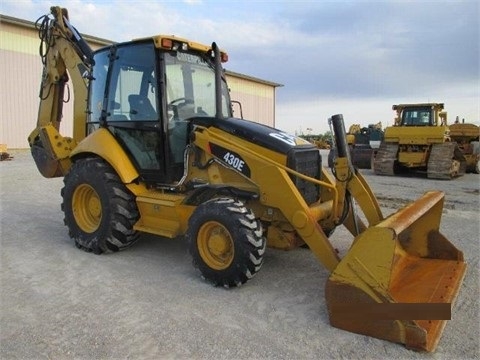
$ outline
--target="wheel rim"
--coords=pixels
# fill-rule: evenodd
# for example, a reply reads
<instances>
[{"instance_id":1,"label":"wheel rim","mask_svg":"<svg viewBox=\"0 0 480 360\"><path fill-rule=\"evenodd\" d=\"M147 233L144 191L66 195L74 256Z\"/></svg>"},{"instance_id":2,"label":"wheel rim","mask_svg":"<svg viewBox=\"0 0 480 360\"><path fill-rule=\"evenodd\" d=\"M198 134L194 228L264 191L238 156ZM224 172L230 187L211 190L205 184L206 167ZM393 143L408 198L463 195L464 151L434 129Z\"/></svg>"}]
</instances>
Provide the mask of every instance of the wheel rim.
<instances>
[{"instance_id":1,"label":"wheel rim","mask_svg":"<svg viewBox=\"0 0 480 360\"><path fill-rule=\"evenodd\" d=\"M211 268L217 270L223 270L229 267L233 261L234 255L234 249L233 240L228 230L220 223L213 221L209 221L202 225L199 230L197 240L197 244L200 255L205 263Z\"/></svg>"},{"instance_id":2,"label":"wheel rim","mask_svg":"<svg viewBox=\"0 0 480 360\"><path fill-rule=\"evenodd\" d=\"M75 189L72 200L72 206L73 214L77 224L81 230L87 233L91 233L98 229L102 216L102 210L100 198L97 193L90 185L82 184Z\"/></svg>"}]
</instances>

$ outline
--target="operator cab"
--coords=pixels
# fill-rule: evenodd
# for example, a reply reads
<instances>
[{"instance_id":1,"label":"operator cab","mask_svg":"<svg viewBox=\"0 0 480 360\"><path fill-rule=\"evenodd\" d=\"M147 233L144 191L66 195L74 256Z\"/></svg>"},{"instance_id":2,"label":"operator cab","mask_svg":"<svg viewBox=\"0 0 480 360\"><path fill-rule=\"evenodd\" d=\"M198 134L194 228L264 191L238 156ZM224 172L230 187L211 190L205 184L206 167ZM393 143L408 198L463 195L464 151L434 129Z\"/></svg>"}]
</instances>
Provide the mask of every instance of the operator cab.
<instances>
[{"instance_id":1,"label":"operator cab","mask_svg":"<svg viewBox=\"0 0 480 360\"><path fill-rule=\"evenodd\" d=\"M433 126L433 119L432 112L433 112L431 108L425 107L427 108L420 108L411 109L405 108L402 112L402 125L407 126Z\"/></svg>"},{"instance_id":2,"label":"operator cab","mask_svg":"<svg viewBox=\"0 0 480 360\"><path fill-rule=\"evenodd\" d=\"M105 127L113 134L125 150L146 183L159 184L174 184L184 175L184 155L187 144L191 117L216 117L215 74L213 59L205 49L192 49L185 43L171 41L171 48L167 49L156 46L159 36L131 43L117 44L97 51L94 55L93 79L90 83L89 94L88 134L100 127ZM221 103L222 113L228 117L232 116L227 85L223 79L221 83Z\"/></svg>"}]
</instances>

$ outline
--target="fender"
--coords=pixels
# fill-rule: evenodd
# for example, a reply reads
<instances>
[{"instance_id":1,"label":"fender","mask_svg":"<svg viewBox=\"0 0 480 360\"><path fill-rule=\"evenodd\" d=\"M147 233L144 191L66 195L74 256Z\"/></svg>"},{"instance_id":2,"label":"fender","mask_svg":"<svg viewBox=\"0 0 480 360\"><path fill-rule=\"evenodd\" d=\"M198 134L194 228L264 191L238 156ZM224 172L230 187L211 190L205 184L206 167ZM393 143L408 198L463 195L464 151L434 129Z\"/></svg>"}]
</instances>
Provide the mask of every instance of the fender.
<instances>
[{"instance_id":1,"label":"fender","mask_svg":"<svg viewBox=\"0 0 480 360\"><path fill-rule=\"evenodd\" d=\"M92 153L97 155L107 161L114 169L121 179L123 183L130 183L137 178L139 174L133 165L131 161L125 152L110 132L104 128L100 128L81 141L73 150L70 155L71 160L72 159L82 154Z\"/></svg>"}]
</instances>

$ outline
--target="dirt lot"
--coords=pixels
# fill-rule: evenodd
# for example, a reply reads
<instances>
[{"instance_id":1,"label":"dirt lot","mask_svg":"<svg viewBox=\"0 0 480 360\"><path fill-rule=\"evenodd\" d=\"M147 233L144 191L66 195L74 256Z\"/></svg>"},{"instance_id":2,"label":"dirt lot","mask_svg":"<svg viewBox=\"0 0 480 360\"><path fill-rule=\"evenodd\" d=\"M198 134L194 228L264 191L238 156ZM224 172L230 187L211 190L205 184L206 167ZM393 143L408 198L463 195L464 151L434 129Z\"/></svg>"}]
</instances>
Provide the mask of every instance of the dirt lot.
<instances>
[{"instance_id":1,"label":"dirt lot","mask_svg":"<svg viewBox=\"0 0 480 360\"><path fill-rule=\"evenodd\" d=\"M479 260L480 256L479 235L479 175L469 174L453 181L438 181L409 177L375 177L370 170L362 171L376 194L385 213L389 213L430 189L442 189L446 194L441 230L457 247L464 251L468 266L466 278L437 350L433 355L410 351L399 345L340 330L329 326L324 297L324 287L328 273L306 248L287 252L269 249L262 271L245 286L231 290L212 287L203 281L192 265L184 242L145 236L134 246L126 251L110 255L93 255L76 249L63 224L63 214L60 209L62 180L41 178L27 151L16 151L13 160L0 162L1 198L1 280L0 359L206 359L328 359L332 358L359 359L468 359L479 358ZM352 237L343 229L338 229L332 237L333 244L342 251L348 248Z\"/></svg>"}]
</instances>

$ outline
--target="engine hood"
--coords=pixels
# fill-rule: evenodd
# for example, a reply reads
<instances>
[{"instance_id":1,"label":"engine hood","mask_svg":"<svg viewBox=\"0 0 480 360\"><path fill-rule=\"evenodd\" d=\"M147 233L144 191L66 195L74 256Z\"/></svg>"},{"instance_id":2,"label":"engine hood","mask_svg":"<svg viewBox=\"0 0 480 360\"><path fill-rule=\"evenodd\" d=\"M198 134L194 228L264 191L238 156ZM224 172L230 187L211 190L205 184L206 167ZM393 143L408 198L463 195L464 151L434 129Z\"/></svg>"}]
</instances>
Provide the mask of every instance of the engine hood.
<instances>
[{"instance_id":1,"label":"engine hood","mask_svg":"<svg viewBox=\"0 0 480 360\"><path fill-rule=\"evenodd\" d=\"M228 118L220 119L212 117L197 117L189 120L191 120L192 124L209 128L214 127L251 142L274 151L284 154L288 154L291 149L300 147L305 148L316 148L316 146L301 138L266 125L238 118Z\"/></svg>"}]
</instances>

